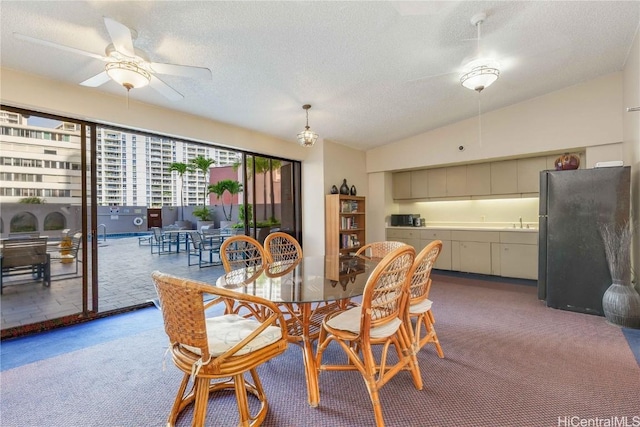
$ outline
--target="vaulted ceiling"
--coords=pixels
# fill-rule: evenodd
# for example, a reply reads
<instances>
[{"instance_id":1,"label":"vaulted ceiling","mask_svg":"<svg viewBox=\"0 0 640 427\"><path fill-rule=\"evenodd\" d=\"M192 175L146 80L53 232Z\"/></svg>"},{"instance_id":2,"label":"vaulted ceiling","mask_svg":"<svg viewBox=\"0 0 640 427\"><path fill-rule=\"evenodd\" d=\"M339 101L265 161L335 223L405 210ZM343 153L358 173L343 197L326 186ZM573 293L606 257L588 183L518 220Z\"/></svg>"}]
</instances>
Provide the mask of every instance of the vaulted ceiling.
<instances>
[{"instance_id":1,"label":"vaulted ceiling","mask_svg":"<svg viewBox=\"0 0 640 427\"><path fill-rule=\"evenodd\" d=\"M607 74L622 70L640 22L640 1L515 1L371 2L309 1L305 2L57 1L0 1L0 66L76 85L103 71L106 64L95 58L17 37L14 33L103 56L112 40L103 20L108 17L136 31L135 47L147 53L149 61L205 67L211 70L211 79L156 74L162 81L184 96L182 100L170 100L149 86L130 91L131 99L225 122L279 137L294 144L306 121L302 104L311 104L309 124L321 137L364 150L435 128ZM479 52L484 56L492 56L499 62L500 79L480 93L461 87L460 78L465 64ZM125 95L126 89L110 80L100 86L83 90ZM480 36L470 19L480 12L486 13Z\"/></svg>"}]
</instances>

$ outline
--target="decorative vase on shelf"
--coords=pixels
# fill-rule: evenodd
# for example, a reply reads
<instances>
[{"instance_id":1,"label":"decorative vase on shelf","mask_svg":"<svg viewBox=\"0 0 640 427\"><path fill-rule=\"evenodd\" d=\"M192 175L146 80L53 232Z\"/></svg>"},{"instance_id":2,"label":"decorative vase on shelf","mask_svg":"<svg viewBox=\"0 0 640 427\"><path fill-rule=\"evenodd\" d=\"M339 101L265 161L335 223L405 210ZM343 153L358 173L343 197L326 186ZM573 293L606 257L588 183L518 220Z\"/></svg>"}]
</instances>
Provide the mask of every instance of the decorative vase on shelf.
<instances>
[{"instance_id":1,"label":"decorative vase on shelf","mask_svg":"<svg viewBox=\"0 0 640 427\"><path fill-rule=\"evenodd\" d=\"M347 180L343 178L343 182L340 188L340 194L345 195L349 195L349 188L347 184Z\"/></svg>"},{"instance_id":2,"label":"decorative vase on shelf","mask_svg":"<svg viewBox=\"0 0 640 427\"><path fill-rule=\"evenodd\" d=\"M554 164L556 170L574 170L579 168L580 163L580 159L577 155L573 154L566 153L555 159Z\"/></svg>"},{"instance_id":3,"label":"decorative vase on shelf","mask_svg":"<svg viewBox=\"0 0 640 427\"><path fill-rule=\"evenodd\" d=\"M353 184L350 189L350 194L351 196L355 196L357 195L357 191L355 186Z\"/></svg>"},{"instance_id":4,"label":"decorative vase on shelf","mask_svg":"<svg viewBox=\"0 0 640 427\"><path fill-rule=\"evenodd\" d=\"M339 192L338 188L334 185L332 185L330 192L330 194L338 194Z\"/></svg>"}]
</instances>

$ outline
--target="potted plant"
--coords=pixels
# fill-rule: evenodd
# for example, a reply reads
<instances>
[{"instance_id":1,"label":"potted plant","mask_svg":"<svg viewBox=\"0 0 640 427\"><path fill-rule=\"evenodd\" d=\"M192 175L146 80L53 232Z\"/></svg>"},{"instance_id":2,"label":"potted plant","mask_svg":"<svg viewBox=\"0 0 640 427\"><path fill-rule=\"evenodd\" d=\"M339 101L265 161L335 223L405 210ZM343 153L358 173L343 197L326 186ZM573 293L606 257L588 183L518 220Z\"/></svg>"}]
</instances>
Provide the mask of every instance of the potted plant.
<instances>
[{"instance_id":1,"label":"potted plant","mask_svg":"<svg viewBox=\"0 0 640 427\"><path fill-rule=\"evenodd\" d=\"M194 217L198 218L197 225L197 230L201 230L201 226L209 225L213 224L212 217L212 213L207 206L201 206L195 208L192 213Z\"/></svg>"},{"instance_id":2,"label":"potted plant","mask_svg":"<svg viewBox=\"0 0 640 427\"><path fill-rule=\"evenodd\" d=\"M605 317L610 323L624 327L633 328L640 328L640 296L633 286L632 281L631 253L632 227L627 220L622 226L603 225L600 230L604 245L606 257L612 280L612 283L604 293L602 301Z\"/></svg>"},{"instance_id":3,"label":"potted plant","mask_svg":"<svg viewBox=\"0 0 640 427\"><path fill-rule=\"evenodd\" d=\"M232 197L241 192L243 188L241 183L236 180L225 179L220 181L215 184L209 186L209 191L217 195L217 199L221 200L221 203L224 217L224 221L221 221L220 228L225 228L230 226L232 222L232 216L233 204L231 200L228 214L226 210L223 196L225 192L228 192Z\"/></svg>"}]
</instances>

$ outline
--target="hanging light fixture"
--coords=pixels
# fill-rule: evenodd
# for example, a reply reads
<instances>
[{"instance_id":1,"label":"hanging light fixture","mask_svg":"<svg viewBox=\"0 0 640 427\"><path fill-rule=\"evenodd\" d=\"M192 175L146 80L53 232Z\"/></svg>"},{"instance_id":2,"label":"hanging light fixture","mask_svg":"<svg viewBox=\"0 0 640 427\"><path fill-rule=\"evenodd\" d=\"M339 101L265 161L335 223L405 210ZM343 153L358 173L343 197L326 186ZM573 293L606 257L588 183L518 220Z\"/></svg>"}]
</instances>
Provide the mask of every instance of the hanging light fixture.
<instances>
[{"instance_id":1,"label":"hanging light fixture","mask_svg":"<svg viewBox=\"0 0 640 427\"><path fill-rule=\"evenodd\" d=\"M126 61L121 61L119 62L110 62L106 64L105 69L109 77L113 80L127 89L128 91L134 88L142 88L150 83L151 76L149 72L142 68L137 63Z\"/></svg>"},{"instance_id":2,"label":"hanging light fixture","mask_svg":"<svg viewBox=\"0 0 640 427\"><path fill-rule=\"evenodd\" d=\"M312 105L306 104L301 107L306 111L306 124L305 129L297 135L298 143L304 147L309 147L313 146L316 141L319 135L311 130L308 124L308 111Z\"/></svg>"},{"instance_id":3,"label":"hanging light fixture","mask_svg":"<svg viewBox=\"0 0 640 427\"><path fill-rule=\"evenodd\" d=\"M481 57L481 25L486 18L486 14L482 12L475 15L471 18L471 24L477 27L477 59L469 62L465 67L466 72L460 77L461 84L465 87L476 91L479 93L497 80L500 75L499 64L494 60Z\"/></svg>"}]
</instances>

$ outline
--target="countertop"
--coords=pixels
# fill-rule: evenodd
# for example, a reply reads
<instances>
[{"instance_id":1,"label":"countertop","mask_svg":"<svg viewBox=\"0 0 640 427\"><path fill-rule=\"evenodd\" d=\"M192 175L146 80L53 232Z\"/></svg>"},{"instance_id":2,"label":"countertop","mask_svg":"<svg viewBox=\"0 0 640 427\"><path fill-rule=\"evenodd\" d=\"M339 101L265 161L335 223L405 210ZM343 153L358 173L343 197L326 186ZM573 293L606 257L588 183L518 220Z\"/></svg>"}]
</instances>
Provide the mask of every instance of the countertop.
<instances>
[{"instance_id":1,"label":"countertop","mask_svg":"<svg viewBox=\"0 0 640 427\"><path fill-rule=\"evenodd\" d=\"M537 224L535 228L529 226L529 228L523 227L524 228L509 226L490 226L468 225L429 225L423 227L395 226L387 226L386 229L396 229L419 230L452 230L475 231L493 231L516 232L537 233L538 231Z\"/></svg>"}]
</instances>

